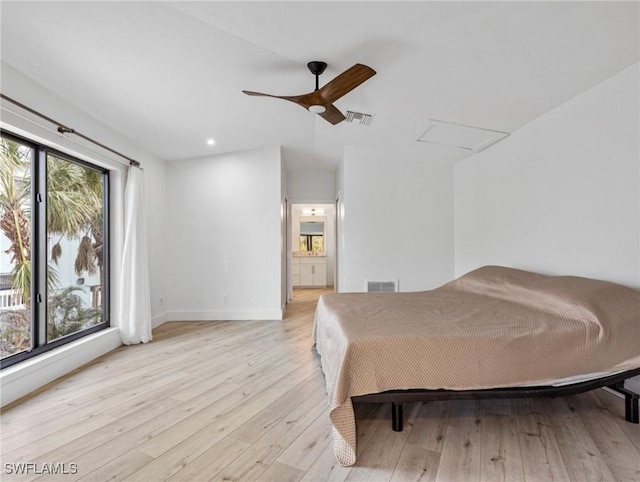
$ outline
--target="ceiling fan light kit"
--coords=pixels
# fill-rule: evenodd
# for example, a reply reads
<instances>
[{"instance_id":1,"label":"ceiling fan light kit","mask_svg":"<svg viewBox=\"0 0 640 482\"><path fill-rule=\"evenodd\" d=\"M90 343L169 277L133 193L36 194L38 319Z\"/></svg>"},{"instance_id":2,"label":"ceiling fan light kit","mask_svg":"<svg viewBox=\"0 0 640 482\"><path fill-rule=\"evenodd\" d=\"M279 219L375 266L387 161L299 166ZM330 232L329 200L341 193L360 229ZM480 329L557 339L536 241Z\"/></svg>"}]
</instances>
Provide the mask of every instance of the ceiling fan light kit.
<instances>
[{"instance_id":1,"label":"ceiling fan light kit","mask_svg":"<svg viewBox=\"0 0 640 482\"><path fill-rule=\"evenodd\" d=\"M308 110L313 113L318 114L324 113L326 111L326 107L325 107L322 105L312 105L308 107Z\"/></svg>"},{"instance_id":2,"label":"ceiling fan light kit","mask_svg":"<svg viewBox=\"0 0 640 482\"><path fill-rule=\"evenodd\" d=\"M243 90L246 95L272 97L290 101L299 105L310 112L318 114L333 125L337 124L345 120L345 116L332 104L376 74L375 70L363 64L356 64L320 88L319 83L319 76L325 71L327 64L321 61L312 61L307 64L308 69L316 78L315 90L309 93L295 96L279 96Z\"/></svg>"}]
</instances>

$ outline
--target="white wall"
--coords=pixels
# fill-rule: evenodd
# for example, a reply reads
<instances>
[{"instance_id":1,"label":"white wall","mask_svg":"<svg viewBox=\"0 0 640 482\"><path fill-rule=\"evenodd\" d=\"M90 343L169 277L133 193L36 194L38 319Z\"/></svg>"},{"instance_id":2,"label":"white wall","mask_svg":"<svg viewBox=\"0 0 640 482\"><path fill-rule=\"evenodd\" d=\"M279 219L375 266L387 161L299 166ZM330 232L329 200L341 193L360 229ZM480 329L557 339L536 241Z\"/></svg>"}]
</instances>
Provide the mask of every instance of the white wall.
<instances>
[{"instance_id":1,"label":"white wall","mask_svg":"<svg viewBox=\"0 0 640 482\"><path fill-rule=\"evenodd\" d=\"M166 214L168 206L168 200L166 194L168 181L167 174L167 166L165 162L158 163L141 161L145 174L145 187L147 210L147 226L148 234L147 238L149 263L151 310L154 327L165 321L167 308L166 299L168 295L167 276L167 270L170 260L167 256L167 235L168 227L166 221Z\"/></svg>"},{"instance_id":2,"label":"white wall","mask_svg":"<svg viewBox=\"0 0 640 482\"><path fill-rule=\"evenodd\" d=\"M457 277L484 264L498 264L552 274L571 274L604 279L640 287L640 175L638 69L637 64L523 127L501 143L458 164L455 169L455 256Z\"/></svg>"},{"instance_id":3,"label":"white wall","mask_svg":"<svg viewBox=\"0 0 640 482\"><path fill-rule=\"evenodd\" d=\"M335 170L313 169L300 169L287 171L287 197L290 203L327 203L331 204L335 203L336 191Z\"/></svg>"},{"instance_id":4,"label":"white wall","mask_svg":"<svg viewBox=\"0 0 640 482\"><path fill-rule=\"evenodd\" d=\"M281 225L282 174L280 147L262 149L215 156L210 158L173 162L168 167L168 192L169 207L165 221L169 229L168 303L170 320L261 319L281 319L282 234Z\"/></svg>"},{"instance_id":5,"label":"white wall","mask_svg":"<svg viewBox=\"0 0 640 482\"><path fill-rule=\"evenodd\" d=\"M338 216L338 265L339 269L338 288L340 292L363 292L365 280L399 280L400 291L414 291L434 288L453 279L453 171L450 163L427 160L417 154L401 155L350 147L346 149L344 159L338 174L340 206Z\"/></svg>"}]
</instances>

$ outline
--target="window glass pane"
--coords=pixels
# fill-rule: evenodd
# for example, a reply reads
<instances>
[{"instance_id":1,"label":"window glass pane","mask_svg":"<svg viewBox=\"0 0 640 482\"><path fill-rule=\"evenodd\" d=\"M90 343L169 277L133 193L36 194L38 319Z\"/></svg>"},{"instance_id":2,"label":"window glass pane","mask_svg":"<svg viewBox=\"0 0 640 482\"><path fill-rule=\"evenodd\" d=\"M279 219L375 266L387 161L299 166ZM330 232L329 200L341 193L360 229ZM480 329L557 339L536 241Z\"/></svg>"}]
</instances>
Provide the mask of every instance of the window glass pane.
<instances>
[{"instance_id":1,"label":"window glass pane","mask_svg":"<svg viewBox=\"0 0 640 482\"><path fill-rule=\"evenodd\" d=\"M315 252L323 252L324 250L324 240L323 235L316 235L312 236L312 251Z\"/></svg>"},{"instance_id":2,"label":"window glass pane","mask_svg":"<svg viewBox=\"0 0 640 482\"><path fill-rule=\"evenodd\" d=\"M47 256L50 260L47 269L47 341L51 341L103 322L102 297L102 286L104 262L103 249L103 175L95 170L48 154L47 159Z\"/></svg>"},{"instance_id":3,"label":"window glass pane","mask_svg":"<svg viewBox=\"0 0 640 482\"><path fill-rule=\"evenodd\" d=\"M32 343L30 303L31 259L31 166L34 153L30 147L2 138L1 142L0 177L0 359L30 349Z\"/></svg>"}]
</instances>

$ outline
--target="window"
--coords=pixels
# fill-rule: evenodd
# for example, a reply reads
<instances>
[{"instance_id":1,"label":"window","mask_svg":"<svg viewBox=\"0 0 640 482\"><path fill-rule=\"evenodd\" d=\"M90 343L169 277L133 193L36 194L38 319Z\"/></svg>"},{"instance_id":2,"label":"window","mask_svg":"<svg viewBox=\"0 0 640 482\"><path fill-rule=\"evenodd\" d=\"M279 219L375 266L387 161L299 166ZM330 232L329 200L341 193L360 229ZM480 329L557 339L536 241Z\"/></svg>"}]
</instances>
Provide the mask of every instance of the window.
<instances>
[{"instance_id":1,"label":"window","mask_svg":"<svg viewBox=\"0 0 640 482\"><path fill-rule=\"evenodd\" d=\"M3 368L109 326L108 279L108 171L2 131L0 168L0 362Z\"/></svg>"},{"instance_id":2,"label":"window","mask_svg":"<svg viewBox=\"0 0 640 482\"><path fill-rule=\"evenodd\" d=\"M324 240L323 235L300 235L300 251L305 252L324 252Z\"/></svg>"},{"instance_id":3,"label":"window","mask_svg":"<svg viewBox=\"0 0 640 482\"><path fill-rule=\"evenodd\" d=\"M302 221L300 224L300 230L299 249L303 252L324 252L324 221Z\"/></svg>"}]
</instances>

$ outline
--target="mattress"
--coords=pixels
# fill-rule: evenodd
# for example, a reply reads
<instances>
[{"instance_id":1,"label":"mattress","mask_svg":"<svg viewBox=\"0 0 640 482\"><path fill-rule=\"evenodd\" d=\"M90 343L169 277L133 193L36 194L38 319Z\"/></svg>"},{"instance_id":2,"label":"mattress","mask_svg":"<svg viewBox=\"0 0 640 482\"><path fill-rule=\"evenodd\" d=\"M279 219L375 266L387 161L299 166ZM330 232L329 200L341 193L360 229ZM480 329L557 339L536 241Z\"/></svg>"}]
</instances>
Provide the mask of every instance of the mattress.
<instances>
[{"instance_id":1,"label":"mattress","mask_svg":"<svg viewBox=\"0 0 640 482\"><path fill-rule=\"evenodd\" d=\"M350 397L393 390L422 389L468 390L567 383L602 373L608 374L640 367L640 292L615 283L570 276L548 276L504 267L488 266L471 272L435 290L410 293L369 293L327 294L320 298L316 309L313 337L325 376L334 440L334 452L340 465L355 464L356 444L355 418Z\"/></svg>"}]
</instances>

